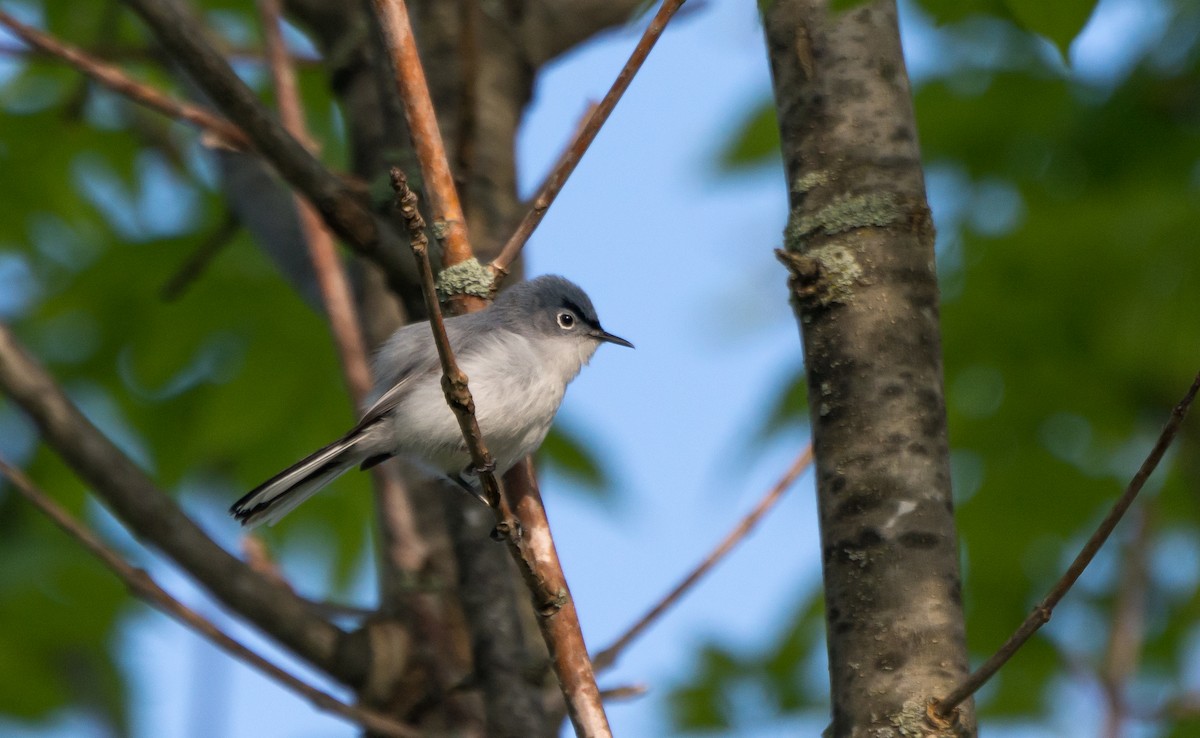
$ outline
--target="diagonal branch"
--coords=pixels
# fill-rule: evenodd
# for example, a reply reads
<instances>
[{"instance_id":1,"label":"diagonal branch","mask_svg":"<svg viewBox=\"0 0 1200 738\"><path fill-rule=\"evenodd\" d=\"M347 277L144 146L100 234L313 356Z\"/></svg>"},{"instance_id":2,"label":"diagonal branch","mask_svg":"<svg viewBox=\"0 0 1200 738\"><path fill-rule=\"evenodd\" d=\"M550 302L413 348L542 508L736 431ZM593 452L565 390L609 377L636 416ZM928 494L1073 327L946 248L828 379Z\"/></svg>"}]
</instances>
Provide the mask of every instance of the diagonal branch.
<instances>
[{"instance_id":1,"label":"diagonal branch","mask_svg":"<svg viewBox=\"0 0 1200 738\"><path fill-rule=\"evenodd\" d=\"M376 263L386 275L390 286L399 296L412 285L415 275L411 261L405 258L396 235L389 226L374 215L355 188L329 170L275 120L222 56L208 40L206 30L174 0L122 0L144 20L159 41L220 110L241 128L257 150L287 182L306 197L320 213L330 228L358 253Z\"/></svg>"},{"instance_id":2,"label":"diagonal branch","mask_svg":"<svg viewBox=\"0 0 1200 738\"><path fill-rule=\"evenodd\" d=\"M44 32L22 23L8 13L0 9L0 24L6 27L27 44L46 53L62 59L91 79L116 92L169 117L187 122L215 136L226 145L238 149L249 149L250 141L237 126L202 107L175 99L152 86L134 79L116 66L101 60Z\"/></svg>"},{"instance_id":3,"label":"diagonal branch","mask_svg":"<svg viewBox=\"0 0 1200 738\"><path fill-rule=\"evenodd\" d=\"M347 385L356 408L361 410L372 383L365 346L359 325L350 288L336 250L332 236L313 207L297 195L296 200L302 230L317 277L317 281L341 362ZM258 0L266 52L281 120L286 131L308 148L312 147L297 87L295 72L282 37L280 26L281 13L279 0Z\"/></svg>"},{"instance_id":4,"label":"diagonal branch","mask_svg":"<svg viewBox=\"0 0 1200 738\"><path fill-rule=\"evenodd\" d=\"M499 254L491 263L492 269L500 276L504 275L536 228L621 98L664 30L669 20L686 0L664 0L663 4L649 24L628 60L611 87L546 180L527 212Z\"/></svg>"},{"instance_id":5,"label":"diagonal branch","mask_svg":"<svg viewBox=\"0 0 1200 738\"><path fill-rule=\"evenodd\" d=\"M0 323L0 388L37 423L42 437L93 490L136 537L170 557L219 600L309 662L347 684L357 683L362 677L365 666L340 656L344 632L312 612L294 593L256 573L219 546L78 410L41 366L22 347L8 328Z\"/></svg>"},{"instance_id":6,"label":"diagonal branch","mask_svg":"<svg viewBox=\"0 0 1200 738\"><path fill-rule=\"evenodd\" d=\"M417 205L417 197L408 184L405 174L398 167L391 167L392 186L396 194L396 208L401 214L409 230L411 247L416 258L421 277L421 284L430 325L441 363L443 374L442 385L446 398L458 421L474 466L478 474L488 505L501 516L499 531L505 535L514 527L509 513L500 513L505 506L494 471L495 464L485 445L475 414L475 406L468 384L468 378L458 366L447 336L428 253L428 240L425 234L425 224Z\"/></svg>"},{"instance_id":7,"label":"diagonal branch","mask_svg":"<svg viewBox=\"0 0 1200 738\"><path fill-rule=\"evenodd\" d=\"M24 473L0 458L0 472L11 481L21 494L66 533L77 541L125 583L130 592L199 634L227 653L260 670L307 700L318 709L341 716L375 732L399 738L413 738L420 735L416 730L368 709L346 704L327 693L305 682L266 659L220 629L212 622L174 598L143 570L133 567L82 524L35 486Z\"/></svg>"},{"instance_id":8,"label":"diagonal branch","mask_svg":"<svg viewBox=\"0 0 1200 738\"><path fill-rule=\"evenodd\" d=\"M601 697L580 628L577 614L557 555L529 459L506 475L507 498L501 494L492 470L494 466L480 434L466 377L457 366L445 330L428 255L424 226L416 205L416 195L409 189L403 172L393 166L392 179L398 207L409 227L413 250L422 274L422 290L430 316L430 323L443 368L443 387L448 404L455 413L489 503L497 519L496 535L505 541L530 590L538 619L576 734L580 736L611 736Z\"/></svg>"},{"instance_id":9,"label":"diagonal branch","mask_svg":"<svg viewBox=\"0 0 1200 738\"><path fill-rule=\"evenodd\" d=\"M812 461L812 447L810 442L803 450L784 474L759 502L737 525L708 556L687 575L667 594L609 646L597 654L593 661L596 671L602 671L612 666L627 647L671 607L746 537L808 467Z\"/></svg>"},{"instance_id":10,"label":"diagonal branch","mask_svg":"<svg viewBox=\"0 0 1200 738\"><path fill-rule=\"evenodd\" d=\"M427 197L432 211L434 231L444 246L443 262L446 267L474 258L467 234L467 228L435 113L404 0L373 0L387 46L393 61L395 75L417 157L421 167Z\"/></svg>"},{"instance_id":11,"label":"diagonal branch","mask_svg":"<svg viewBox=\"0 0 1200 738\"><path fill-rule=\"evenodd\" d=\"M1121 496L1059 580L999 650L971 674L963 683L944 698L932 700L929 711L933 717L945 719L951 716L956 708L989 680L1051 617L1055 607L1067 593L1093 559L1134 501L1172 443L1200 387L1199 372L1185 395L1175 407L1151 450Z\"/></svg>"}]
</instances>

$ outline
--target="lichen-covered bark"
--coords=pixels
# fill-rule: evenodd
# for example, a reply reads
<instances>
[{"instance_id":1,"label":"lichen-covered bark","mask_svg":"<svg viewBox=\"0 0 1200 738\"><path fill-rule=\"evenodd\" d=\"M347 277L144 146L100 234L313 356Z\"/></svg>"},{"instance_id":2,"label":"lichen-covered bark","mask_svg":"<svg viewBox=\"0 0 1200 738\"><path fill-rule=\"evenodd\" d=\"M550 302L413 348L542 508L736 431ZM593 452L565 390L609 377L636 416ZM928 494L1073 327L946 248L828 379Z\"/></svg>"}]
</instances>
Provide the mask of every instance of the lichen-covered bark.
<instances>
[{"instance_id":1,"label":"lichen-covered bark","mask_svg":"<svg viewBox=\"0 0 1200 738\"><path fill-rule=\"evenodd\" d=\"M941 364L933 228L926 200L909 85L901 51L894 0L876 0L837 14L822 0L774 0L764 16L792 208L780 258L790 271L789 287L803 337L816 462L832 698L831 736L949 735L974 733L974 717L968 704L954 727L926 723L925 702L947 691L967 674L956 535L952 509Z\"/></svg>"}]
</instances>

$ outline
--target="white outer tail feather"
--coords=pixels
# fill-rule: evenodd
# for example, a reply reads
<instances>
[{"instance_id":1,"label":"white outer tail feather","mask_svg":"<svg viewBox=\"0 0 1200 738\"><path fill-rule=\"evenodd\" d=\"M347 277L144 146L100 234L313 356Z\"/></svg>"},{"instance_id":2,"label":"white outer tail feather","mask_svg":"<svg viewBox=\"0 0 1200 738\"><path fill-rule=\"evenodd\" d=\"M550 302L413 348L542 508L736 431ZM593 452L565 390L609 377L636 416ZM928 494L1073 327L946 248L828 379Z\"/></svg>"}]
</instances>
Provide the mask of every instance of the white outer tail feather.
<instances>
[{"instance_id":1,"label":"white outer tail feather","mask_svg":"<svg viewBox=\"0 0 1200 738\"><path fill-rule=\"evenodd\" d=\"M362 463L369 455L354 448L362 438L357 434L351 434L317 451L276 475L245 495L231 506L230 512L248 530L263 524L272 525L296 507L346 472Z\"/></svg>"}]
</instances>

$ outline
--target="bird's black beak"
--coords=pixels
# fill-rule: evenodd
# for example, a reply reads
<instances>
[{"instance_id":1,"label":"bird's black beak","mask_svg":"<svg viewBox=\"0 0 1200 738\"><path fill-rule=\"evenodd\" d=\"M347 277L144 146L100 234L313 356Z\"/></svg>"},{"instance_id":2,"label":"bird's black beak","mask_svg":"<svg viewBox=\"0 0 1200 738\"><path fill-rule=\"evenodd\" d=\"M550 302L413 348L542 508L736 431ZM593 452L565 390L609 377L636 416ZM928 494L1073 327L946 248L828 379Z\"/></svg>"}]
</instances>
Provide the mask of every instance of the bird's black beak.
<instances>
[{"instance_id":1,"label":"bird's black beak","mask_svg":"<svg viewBox=\"0 0 1200 738\"><path fill-rule=\"evenodd\" d=\"M627 340L606 331L600 328L596 328L592 333L593 337L602 342L608 342L627 347L634 348L633 344Z\"/></svg>"}]
</instances>

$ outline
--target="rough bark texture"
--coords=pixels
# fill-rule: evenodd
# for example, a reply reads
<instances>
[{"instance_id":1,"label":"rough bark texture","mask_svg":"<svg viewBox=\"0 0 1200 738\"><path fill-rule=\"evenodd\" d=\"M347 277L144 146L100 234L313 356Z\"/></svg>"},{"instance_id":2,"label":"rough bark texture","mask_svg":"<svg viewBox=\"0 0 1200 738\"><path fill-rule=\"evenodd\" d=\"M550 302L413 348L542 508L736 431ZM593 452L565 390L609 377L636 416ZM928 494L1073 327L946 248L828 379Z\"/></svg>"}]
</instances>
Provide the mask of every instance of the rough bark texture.
<instances>
[{"instance_id":1,"label":"rough bark texture","mask_svg":"<svg viewBox=\"0 0 1200 738\"><path fill-rule=\"evenodd\" d=\"M764 16L792 208L780 258L790 271L789 289L803 336L816 460L832 697L832 736L952 735L974 733L974 717L968 704L956 726L928 724L924 713L927 701L953 687L967 672L956 533L953 519L941 365L933 228L926 200L910 91L901 51L894 0L875 0L842 13L831 12L823 0L775 0Z\"/></svg>"}]
</instances>

